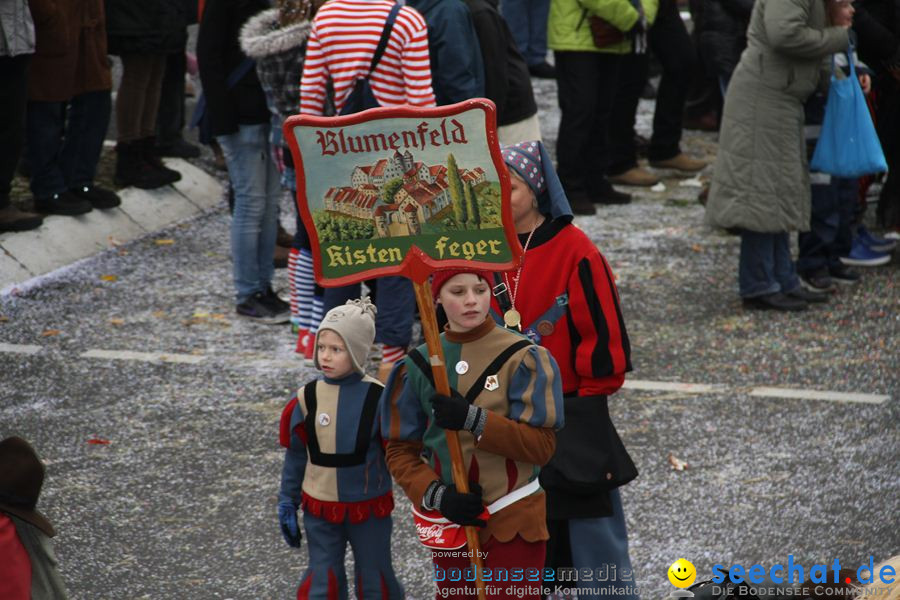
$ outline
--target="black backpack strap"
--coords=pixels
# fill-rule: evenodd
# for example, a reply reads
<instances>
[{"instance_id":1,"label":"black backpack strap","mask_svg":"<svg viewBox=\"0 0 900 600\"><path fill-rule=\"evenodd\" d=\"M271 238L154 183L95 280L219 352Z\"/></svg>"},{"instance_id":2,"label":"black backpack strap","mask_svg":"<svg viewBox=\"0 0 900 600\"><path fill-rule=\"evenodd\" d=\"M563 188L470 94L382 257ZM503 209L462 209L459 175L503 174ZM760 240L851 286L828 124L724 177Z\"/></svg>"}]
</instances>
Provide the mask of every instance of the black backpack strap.
<instances>
[{"instance_id":1,"label":"black backpack strap","mask_svg":"<svg viewBox=\"0 0 900 600\"><path fill-rule=\"evenodd\" d=\"M521 339L508 347L502 352L492 361L475 381L465 396L466 401L471 405L484 387L486 379L491 375L496 374L505 363L515 354L520 350L534 344L529 339ZM407 354L427 378L434 390L435 386L431 366L418 350L414 349Z\"/></svg>"},{"instance_id":2,"label":"black backpack strap","mask_svg":"<svg viewBox=\"0 0 900 600\"><path fill-rule=\"evenodd\" d=\"M512 302L510 297L509 290L500 273L494 271L493 275L494 285L492 288L492 294L496 299L502 313L504 313L512 308Z\"/></svg>"},{"instance_id":3,"label":"black backpack strap","mask_svg":"<svg viewBox=\"0 0 900 600\"><path fill-rule=\"evenodd\" d=\"M373 56L369 71L366 78L374 71L385 51L389 40L393 25L402 5L395 3L390 12L386 20L382 34L377 47Z\"/></svg>"},{"instance_id":4,"label":"black backpack strap","mask_svg":"<svg viewBox=\"0 0 900 600\"><path fill-rule=\"evenodd\" d=\"M364 402L359 421L354 451L350 453L342 453L326 454L321 451L315 431L317 404L315 391L316 383L312 382L304 387L304 397L306 412L304 423L307 439L306 443L310 459L313 464L326 467L349 467L364 464L369 445L372 428L375 419L382 390L380 385L370 383Z\"/></svg>"},{"instance_id":5,"label":"black backpack strap","mask_svg":"<svg viewBox=\"0 0 900 600\"><path fill-rule=\"evenodd\" d=\"M484 388L485 382L488 377L497 373L506 362L515 354L520 350L534 344L530 340L522 339L509 346L494 359L474 382L465 395L466 401L471 405Z\"/></svg>"}]
</instances>

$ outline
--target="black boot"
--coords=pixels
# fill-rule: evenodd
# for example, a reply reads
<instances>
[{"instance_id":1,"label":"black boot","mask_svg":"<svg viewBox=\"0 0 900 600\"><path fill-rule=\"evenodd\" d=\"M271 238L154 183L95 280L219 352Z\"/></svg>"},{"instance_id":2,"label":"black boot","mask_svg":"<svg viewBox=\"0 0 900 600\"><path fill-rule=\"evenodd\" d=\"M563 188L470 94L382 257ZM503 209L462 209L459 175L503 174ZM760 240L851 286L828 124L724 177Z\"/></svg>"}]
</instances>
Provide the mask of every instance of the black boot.
<instances>
[{"instance_id":1,"label":"black boot","mask_svg":"<svg viewBox=\"0 0 900 600\"><path fill-rule=\"evenodd\" d=\"M591 215L596 214L597 210L587 193L581 192L575 192L568 195L570 206L574 214L579 215Z\"/></svg>"},{"instance_id":2,"label":"black boot","mask_svg":"<svg viewBox=\"0 0 900 600\"><path fill-rule=\"evenodd\" d=\"M110 190L98 186L92 185L81 185L70 189L71 194L77 197L88 201L96 209L107 209L116 207L121 204L121 199L116 193Z\"/></svg>"},{"instance_id":3,"label":"black boot","mask_svg":"<svg viewBox=\"0 0 900 600\"><path fill-rule=\"evenodd\" d=\"M166 184L173 183L181 179L181 174L177 171L166 167L161 159L156 153L156 146L155 137L139 139L137 143L141 149L141 155L145 163L149 165L151 169L159 174L160 178L164 179Z\"/></svg>"},{"instance_id":4,"label":"black boot","mask_svg":"<svg viewBox=\"0 0 900 600\"><path fill-rule=\"evenodd\" d=\"M127 187L132 186L143 189L155 189L170 183L147 164L143 159L138 142L119 142L116 146L116 154L117 154L114 179L115 184L120 187Z\"/></svg>"}]
</instances>

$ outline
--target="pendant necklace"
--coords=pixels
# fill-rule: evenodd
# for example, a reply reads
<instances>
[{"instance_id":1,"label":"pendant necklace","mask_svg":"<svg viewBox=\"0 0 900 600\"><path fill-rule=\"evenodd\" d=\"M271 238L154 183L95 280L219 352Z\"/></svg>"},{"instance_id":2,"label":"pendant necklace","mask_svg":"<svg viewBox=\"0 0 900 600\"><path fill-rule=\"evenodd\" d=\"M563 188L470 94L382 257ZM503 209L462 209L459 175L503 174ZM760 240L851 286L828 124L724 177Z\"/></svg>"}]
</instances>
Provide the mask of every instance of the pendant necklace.
<instances>
[{"instance_id":1,"label":"pendant necklace","mask_svg":"<svg viewBox=\"0 0 900 600\"><path fill-rule=\"evenodd\" d=\"M521 314L516 310L515 305L519 285L519 281L524 267L526 253L532 239L534 233L540 224L545 220L543 216L535 222L523 247L523 256L522 261L515 275L512 280L516 287L511 286L508 276L505 272L503 276L507 287L510 291L511 308L504 313L503 318L504 322L507 327L514 328L521 330Z\"/></svg>"}]
</instances>

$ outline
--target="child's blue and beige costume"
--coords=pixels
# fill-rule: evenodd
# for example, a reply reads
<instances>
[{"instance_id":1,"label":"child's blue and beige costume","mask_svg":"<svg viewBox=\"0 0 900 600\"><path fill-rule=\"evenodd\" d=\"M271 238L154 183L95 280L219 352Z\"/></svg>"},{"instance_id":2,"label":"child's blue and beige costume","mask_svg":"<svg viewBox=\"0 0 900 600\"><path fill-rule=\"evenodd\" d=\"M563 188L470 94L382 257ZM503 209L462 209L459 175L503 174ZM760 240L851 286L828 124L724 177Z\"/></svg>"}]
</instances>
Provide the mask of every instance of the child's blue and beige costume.
<instances>
[{"instance_id":1,"label":"child's blue and beige costume","mask_svg":"<svg viewBox=\"0 0 900 600\"><path fill-rule=\"evenodd\" d=\"M347 542L352 547L355 565L354 581L358 599L395 599L403 597L403 591L392 570L390 544L393 502L390 476L385 461L378 417L378 402L383 387L378 381L364 374L362 366L374 338L374 306L365 298L330 310L324 319L317 335L330 329L342 338L350 354L355 371L340 379L322 377L303 386L285 408L281 417L280 442L286 449L279 499L279 517L286 542L299 548L300 537L296 522L296 510L301 505L309 552L309 565L300 582L296 598L344 599L348 597L348 585L344 564Z\"/></svg>"}]
</instances>

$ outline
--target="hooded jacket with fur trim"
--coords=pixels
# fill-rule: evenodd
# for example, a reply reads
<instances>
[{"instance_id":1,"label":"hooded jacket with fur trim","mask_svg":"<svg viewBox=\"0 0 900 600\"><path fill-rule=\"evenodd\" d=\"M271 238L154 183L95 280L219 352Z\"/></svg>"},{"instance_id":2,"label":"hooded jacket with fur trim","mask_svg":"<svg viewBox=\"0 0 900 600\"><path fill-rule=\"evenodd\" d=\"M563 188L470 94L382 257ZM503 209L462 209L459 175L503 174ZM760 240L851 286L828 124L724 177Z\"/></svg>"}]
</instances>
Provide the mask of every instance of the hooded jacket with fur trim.
<instances>
[{"instance_id":1,"label":"hooded jacket with fur trim","mask_svg":"<svg viewBox=\"0 0 900 600\"><path fill-rule=\"evenodd\" d=\"M311 22L305 21L283 27L279 25L279 12L276 7L264 11L249 19L242 28L240 34L240 45L245 54L256 61L257 74L266 96L275 107L282 118L299 112L299 90Z\"/></svg>"}]
</instances>

